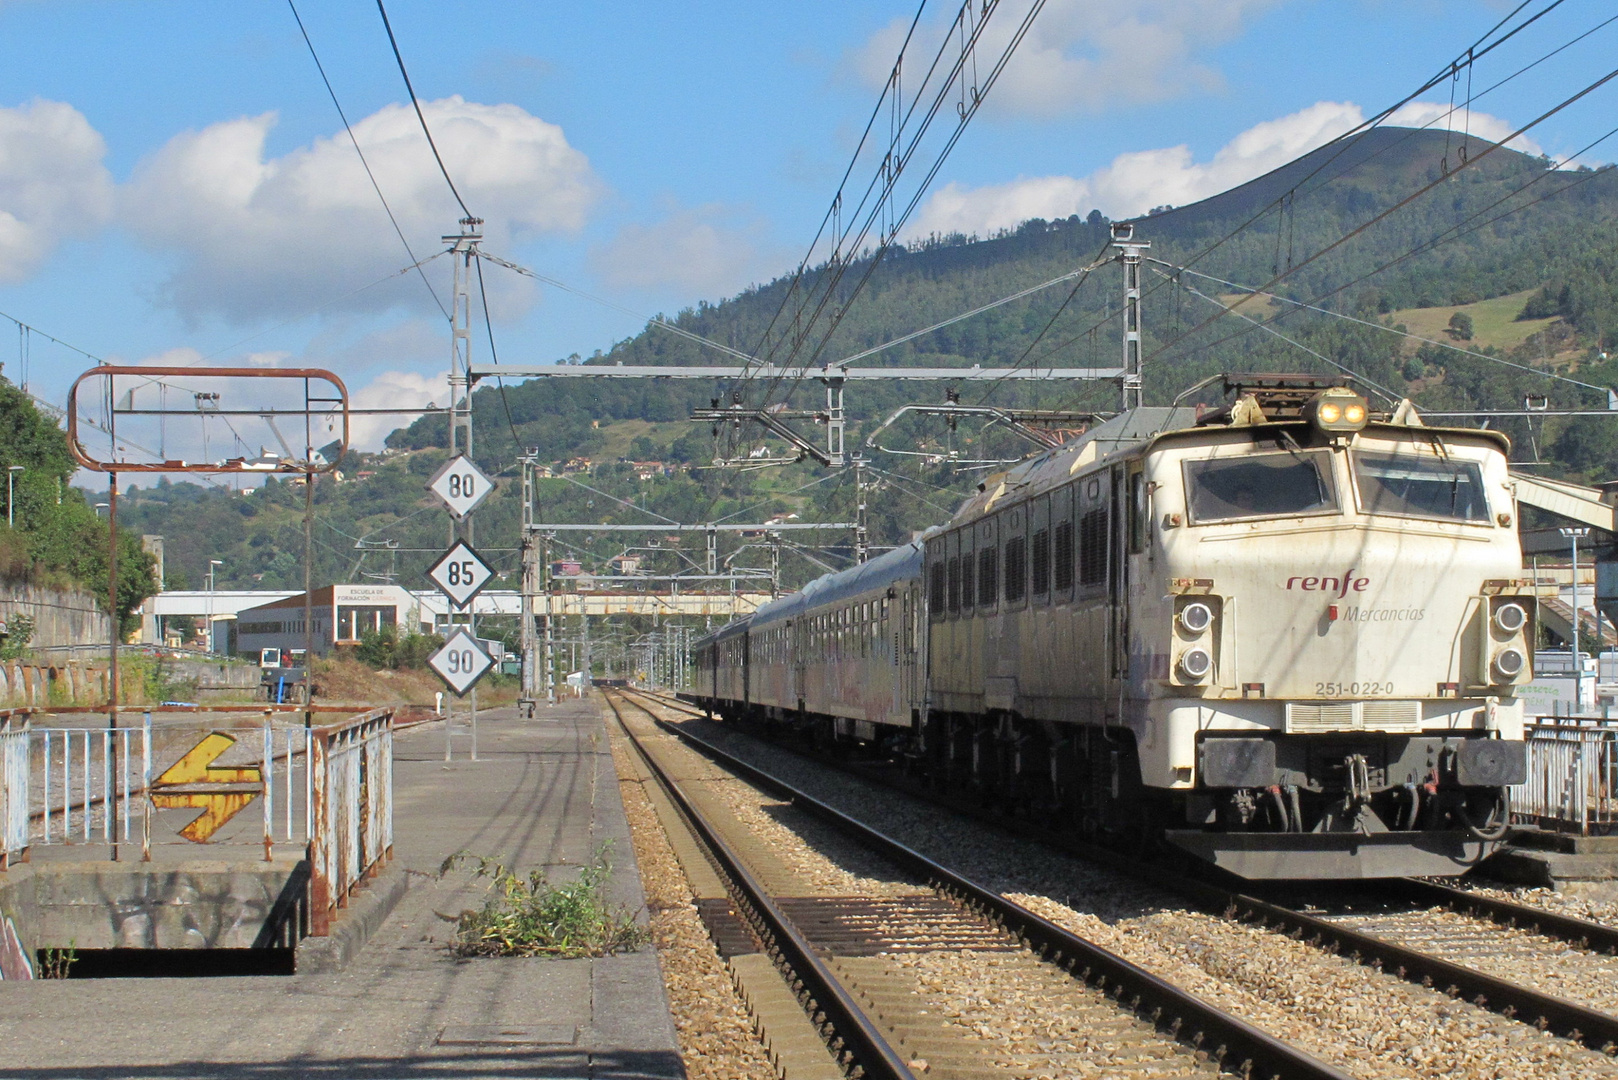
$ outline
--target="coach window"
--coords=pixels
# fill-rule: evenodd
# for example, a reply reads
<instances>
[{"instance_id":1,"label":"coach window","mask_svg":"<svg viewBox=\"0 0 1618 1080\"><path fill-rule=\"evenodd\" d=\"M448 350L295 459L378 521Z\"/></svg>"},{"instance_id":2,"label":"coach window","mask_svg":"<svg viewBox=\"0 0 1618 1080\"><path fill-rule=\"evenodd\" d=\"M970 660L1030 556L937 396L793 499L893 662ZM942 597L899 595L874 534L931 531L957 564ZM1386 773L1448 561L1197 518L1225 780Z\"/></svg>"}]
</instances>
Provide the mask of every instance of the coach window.
<instances>
[{"instance_id":1,"label":"coach window","mask_svg":"<svg viewBox=\"0 0 1618 1080\"><path fill-rule=\"evenodd\" d=\"M1049 600L1051 570L1050 517L1050 501L1048 496L1041 496L1031 502L1029 514L1030 542L1030 568L1031 590L1036 603L1043 603Z\"/></svg>"},{"instance_id":2,"label":"coach window","mask_svg":"<svg viewBox=\"0 0 1618 1080\"><path fill-rule=\"evenodd\" d=\"M1055 598L1058 602L1070 599L1075 579L1075 535L1073 515L1077 485L1068 484L1051 495L1052 575Z\"/></svg>"},{"instance_id":3,"label":"coach window","mask_svg":"<svg viewBox=\"0 0 1618 1080\"><path fill-rule=\"evenodd\" d=\"M998 595L998 516L984 519L977 526L977 604L980 609L991 609L995 607Z\"/></svg>"},{"instance_id":4,"label":"coach window","mask_svg":"<svg viewBox=\"0 0 1618 1080\"><path fill-rule=\"evenodd\" d=\"M1026 507L1019 506L1011 509L1003 515L1004 527L1003 547L1004 551L1003 595L1007 604L1015 604L1025 599L1027 578Z\"/></svg>"}]
</instances>

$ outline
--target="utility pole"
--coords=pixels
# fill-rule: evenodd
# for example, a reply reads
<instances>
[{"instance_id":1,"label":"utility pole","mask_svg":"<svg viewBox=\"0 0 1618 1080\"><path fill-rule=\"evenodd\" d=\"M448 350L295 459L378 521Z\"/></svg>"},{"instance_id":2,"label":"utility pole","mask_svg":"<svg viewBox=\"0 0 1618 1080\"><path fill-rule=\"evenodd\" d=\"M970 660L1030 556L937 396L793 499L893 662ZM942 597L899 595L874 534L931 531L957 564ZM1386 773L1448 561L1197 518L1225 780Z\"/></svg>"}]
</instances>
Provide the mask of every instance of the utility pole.
<instances>
[{"instance_id":1,"label":"utility pole","mask_svg":"<svg viewBox=\"0 0 1618 1080\"><path fill-rule=\"evenodd\" d=\"M473 259L477 258L483 220L469 216L460 219L461 233L440 238L449 244L454 277L451 312L452 334L452 360L450 372L449 452L452 459L463 452L469 460L473 458L473 430L471 410L470 289ZM473 543L474 533L472 517L469 512L459 523L451 514L449 528L449 545L453 546L458 538L464 538L469 545ZM477 692L474 686L470 693L471 758L477 760ZM467 609L467 630L476 639L475 618L469 603ZM452 704L445 717L446 733L451 725ZM452 605L450 618L453 626L455 613Z\"/></svg>"},{"instance_id":2,"label":"utility pole","mask_svg":"<svg viewBox=\"0 0 1618 1080\"><path fill-rule=\"evenodd\" d=\"M589 614L587 608L587 597L580 596L581 623L583 640L583 686L580 690L588 690L593 684L592 642L590 632Z\"/></svg>"},{"instance_id":3,"label":"utility pole","mask_svg":"<svg viewBox=\"0 0 1618 1080\"><path fill-rule=\"evenodd\" d=\"M1120 409L1126 412L1141 406L1143 382L1140 303L1141 297L1140 272L1143 251L1151 247L1150 243L1133 239L1134 225L1126 221L1112 224L1111 231L1113 246L1119 250L1118 257L1124 268L1124 342L1123 371L1120 377Z\"/></svg>"},{"instance_id":4,"label":"utility pole","mask_svg":"<svg viewBox=\"0 0 1618 1080\"><path fill-rule=\"evenodd\" d=\"M535 620L535 597L539 592L540 578L537 537L531 527L533 523L533 497L535 457L532 452L523 457L521 464L521 495L522 499L520 553L521 626L520 631L521 665L519 710L528 718L532 718L537 704L538 675L537 670L538 653Z\"/></svg>"},{"instance_id":5,"label":"utility pole","mask_svg":"<svg viewBox=\"0 0 1618 1080\"><path fill-rule=\"evenodd\" d=\"M770 555L770 588L772 599L780 596L780 556L781 536L779 532L770 532L768 536Z\"/></svg>"},{"instance_id":6,"label":"utility pole","mask_svg":"<svg viewBox=\"0 0 1618 1080\"><path fill-rule=\"evenodd\" d=\"M553 642L553 600L554 578L551 571L550 546L555 537L555 532L545 532L541 571L541 586L544 602L543 639L544 685L548 705L554 706L556 702Z\"/></svg>"},{"instance_id":7,"label":"utility pole","mask_svg":"<svg viewBox=\"0 0 1618 1080\"><path fill-rule=\"evenodd\" d=\"M863 455L855 455L852 460L854 479L856 509L855 520L855 555L857 563L864 563L868 558L868 534L866 513L867 509L865 490L864 471L865 461Z\"/></svg>"},{"instance_id":8,"label":"utility pole","mask_svg":"<svg viewBox=\"0 0 1618 1080\"><path fill-rule=\"evenodd\" d=\"M1571 621L1571 644L1575 681L1575 699L1574 716L1583 710L1583 667L1580 652L1580 639L1578 594L1578 542L1580 538L1588 536L1591 529L1585 527L1565 527L1560 529L1561 535L1571 541L1571 565L1570 576L1572 616Z\"/></svg>"}]
</instances>

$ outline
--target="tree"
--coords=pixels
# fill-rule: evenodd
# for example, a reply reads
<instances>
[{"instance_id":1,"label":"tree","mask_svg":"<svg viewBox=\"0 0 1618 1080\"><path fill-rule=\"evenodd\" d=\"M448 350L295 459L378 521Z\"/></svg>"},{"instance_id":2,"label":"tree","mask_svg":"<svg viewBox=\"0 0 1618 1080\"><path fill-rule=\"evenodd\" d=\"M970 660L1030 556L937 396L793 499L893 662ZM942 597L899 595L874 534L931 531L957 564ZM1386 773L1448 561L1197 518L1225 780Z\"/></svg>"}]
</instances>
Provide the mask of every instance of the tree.
<instances>
[{"instance_id":1,"label":"tree","mask_svg":"<svg viewBox=\"0 0 1618 1080\"><path fill-rule=\"evenodd\" d=\"M1465 312L1457 311L1451 317L1448 324L1452 336L1459 340L1467 341L1473 339L1474 325L1471 315Z\"/></svg>"}]
</instances>

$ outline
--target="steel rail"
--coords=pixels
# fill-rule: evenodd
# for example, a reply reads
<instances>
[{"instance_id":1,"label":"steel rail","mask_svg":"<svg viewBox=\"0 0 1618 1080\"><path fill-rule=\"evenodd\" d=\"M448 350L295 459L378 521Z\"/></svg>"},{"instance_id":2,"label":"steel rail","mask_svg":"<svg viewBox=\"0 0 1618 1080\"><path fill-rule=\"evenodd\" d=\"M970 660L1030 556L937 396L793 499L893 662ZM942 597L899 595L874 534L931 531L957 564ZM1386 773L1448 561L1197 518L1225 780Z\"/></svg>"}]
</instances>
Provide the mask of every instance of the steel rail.
<instances>
[{"instance_id":1,"label":"steel rail","mask_svg":"<svg viewBox=\"0 0 1618 1080\"><path fill-rule=\"evenodd\" d=\"M849 1056L866 1080L917 1080L903 1058L816 953L809 943L679 786L655 760L625 722L611 691L603 695L636 752L720 868L733 892L753 921L755 930L802 983L820 1015L809 1009L812 1022L824 1017L836 1035L828 1042L840 1058Z\"/></svg>"},{"instance_id":2,"label":"steel rail","mask_svg":"<svg viewBox=\"0 0 1618 1080\"><path fill-rule=\"evenodd\" d=\"M996 922L1046 960L1060 966L1081 983L1102 991L1119 1005L1227 1071L1249 1077L1348 1080L1348 1075L1186 992L1116 954L1040 916L1012 900L977 883L741 759L659 717L626 693L624 698L653 718L659 727L730 770L784 798L800 810L835 827L976 912Z\"/></svg>"},{"instance_id":3,"label":"steel rail","mask_svg":"<svg viewBox=\"0 0 1618 1080\"><path fill-rule=\"evenodd\" d=\"M1479 919L1561 940L1590 951L1618 955L1618 928L1588 920L1552 912L1539 908L1493 897L1484 896L1423 880L1404 879L1396 886L1412 900L1439 906Z\"/></svg>"},{"instance_id":4,"label":"steel rail","mask_svg":"<svg viewBox=\"0 0 1618 1080\"><path fill-rule=\"evenodd\" d=\"M1618 1055L1618 1016L1536 991L1509 981L1201 879L1141 863L1113 851L1082 842L1040 833L1039 837L1063 851L1140 879L1188 898L1208 912L1280 930L1297 939L1428 988L1434 988L1506 1017L1526 1023L1605 1053ZM1618 929L1410 879L1398 879L1395 887L1415 899L1460 908L1475 916L1515 925L1599 951L1618 951ZM704 741L665 724L695 745ZM741 768L757 773L761 782L768 782L766 775L741 762Z\"/></svg>"},{"instance_id":5,"label":"steel rail","mask_svg":"<svg viewBox=\"0 0 1618 1080\"><path fill-rule=\"evenodd\" d=\"M1618 1017L1528 988L1476 970L1252 896L1183 878L1171 879L1165 874L1159 883L1199 900L1206 908L1218 910L1226 916L1284 932L1307 943L1425 987L1438 989L1450 996L1553 1033L1605 1053L1618 1055Z\"/></svg>"}]
</instances>

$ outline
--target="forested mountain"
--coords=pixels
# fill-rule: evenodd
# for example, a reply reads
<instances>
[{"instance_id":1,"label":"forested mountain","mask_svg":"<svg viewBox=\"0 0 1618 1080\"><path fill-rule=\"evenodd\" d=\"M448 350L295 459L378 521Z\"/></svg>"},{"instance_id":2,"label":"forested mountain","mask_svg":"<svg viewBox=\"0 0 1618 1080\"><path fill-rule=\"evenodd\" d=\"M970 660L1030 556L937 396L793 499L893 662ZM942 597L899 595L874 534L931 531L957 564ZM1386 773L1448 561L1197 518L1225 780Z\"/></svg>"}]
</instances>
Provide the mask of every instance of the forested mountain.
<instances>
[{"instance_id":1,"label":"forested mountain","mask_svg":"<svg viewBox=\"0 0 1618 1080\"><path fill-rule=\"evenodd\" d=\"M1378 129L1348 144L1325 147L1258 180L1193 205L1157 211L1136 223L1136 237L1152 243L1144 304L1147 399L1164 403L1201 377L1225 370L1331 371L1321 356L1430 409L1511 408L1534 396L1554 405L1606 408L1605 386L1618 384L1618 265L1618 173L1549 169L1550 162L1447 132ZM739 392L748 405L823 406L822 386L811 378L731 387L686 382L577 379L485 382L474 395L477 458L489 471L510 477L521 447L548 462L590 457L592 472L540 482L543 520L629 522L662 519L751 521L794 512L804 520L849 520L852 479L809 464L753 471L708 468L717 448L739 456L764 442L760 431L692 424L689 411ZM790 276L674 315L674 324L753 356L818 364L847 356L1087 265L1108 254L1109 222L1093 213L1057 221L1034 220L995 238L938 237L888 251L829 338L812 331L794 353ZM447 534L444 517L421 493L448 440L445 419L430 416L391 434L386 455L350 455L343 483L323 482L317 493L318 578L341 580L392 570L412 586ZM866 358L860 366L1115 366L1120 354L1120 271L1104 265L1076 290L1066 282ZM136 528L168 536L169 561L199 580L210 557L225 559L220 584L301 586L301 492L276 482L251 497L186 483L141 491L126 512ZM891 544L945 517L981 474L958 461L1013 458L1030 447L1005 433L912 418L890 431L871 458L873 540ZM1546 471L1604 478L1618 473L1618 417L1507 423L1521 459L1553 462ZM1117 394L1110 384L1009 383L959 386L963 403L1111 409ZM731 364L730 357L654 326L575 364ZM859 382L847 391L852 447L901 403L943 400L947 385ZM517 506L509 483L478 515L478 543L507 567L515 565ZM579 553L591 570L628 545L657 548L648 568L669 573L701 560L699 543L647 536L643 541L604 540ZM1276 293L1325 312L1257 298L1215 322L1216 303L1279 277ZM732 537L721 548L737 565L766 566L767 555ZM787 557L782 570L795 582L821 571L809 558ZM834 309L869 267L856 260L844 275ZM673 475L652 477L629 460L677 464ZM805 543L847 542L846 533L826 533ZM1396 326L1438 343L1425 344L1391 331ZM845 551L813 555L840 566ZM1273 333L1253 325L1276 314ZM1376 221L1421 188L1431 189Z\"/></svg>"}]
</instances>

